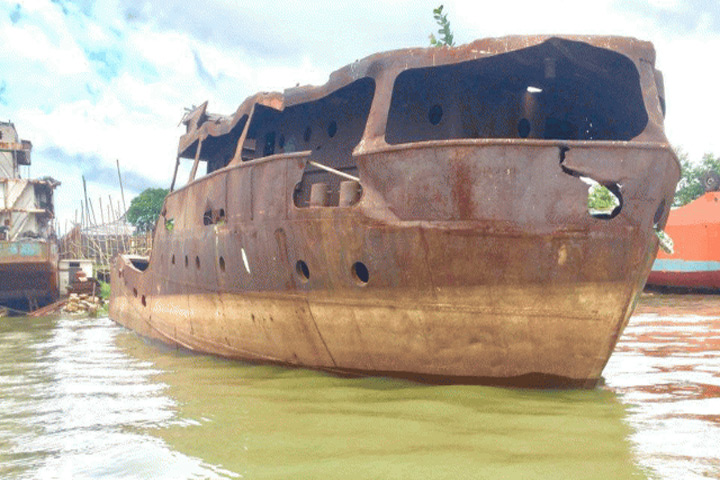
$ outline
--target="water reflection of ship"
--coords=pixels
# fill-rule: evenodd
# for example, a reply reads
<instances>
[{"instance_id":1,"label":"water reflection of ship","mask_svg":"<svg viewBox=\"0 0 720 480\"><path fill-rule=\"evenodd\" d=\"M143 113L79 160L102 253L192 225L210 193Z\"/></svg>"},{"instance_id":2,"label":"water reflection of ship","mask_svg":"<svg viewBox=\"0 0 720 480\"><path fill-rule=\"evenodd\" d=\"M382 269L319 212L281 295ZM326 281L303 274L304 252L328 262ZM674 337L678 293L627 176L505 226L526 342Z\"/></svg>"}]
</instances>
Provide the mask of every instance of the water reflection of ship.
<instances>
[{"instance_id":1,"label":"water reflection of ship","mask_svg":"<svg viewBox=\"0 0 720 480\"><path fill-rule=\"evenodd\" d=\"M720 478L720 452L717 447L720 443L720 380L717 375L720 370L720 298L716 295L696 295L652 294L644 296L638 309L639 313L633 316L606 369L607 385L623 397L623 402L633 406L628 421L639 430L632 439L638 443L639 462L659 472L658 478Z\"/></svg>"},{"instance_id":2,"label":"water reflection of ship","mask_svg":"<svg viewBox=\"0 0 720 480\"><path fill-rule=\"evenodd\" d=\"M21 166L30 166L32 145L30 141L20 139L14 125L8 122L0 122L0 305L24 311L31 310L51 302L58 295L57 276L57 264L58 256L53 225L54 214L53 191L60 183L50 177L39 179L21 178Z\"/></svg>"}]
</instances>

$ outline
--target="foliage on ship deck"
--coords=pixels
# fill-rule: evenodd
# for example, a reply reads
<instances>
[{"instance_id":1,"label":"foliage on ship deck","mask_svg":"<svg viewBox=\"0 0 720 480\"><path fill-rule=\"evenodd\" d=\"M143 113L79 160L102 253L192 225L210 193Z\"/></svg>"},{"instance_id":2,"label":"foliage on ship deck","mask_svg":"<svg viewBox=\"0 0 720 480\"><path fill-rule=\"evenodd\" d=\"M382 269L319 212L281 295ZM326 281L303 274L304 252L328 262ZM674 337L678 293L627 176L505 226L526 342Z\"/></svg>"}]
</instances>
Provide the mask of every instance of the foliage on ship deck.
<instances>
[{"instance_id":1,"label":"foliage on ship deck","mask_svg":"<svg viewBox=\"0 0 720 480\"><path fill-rule=\"evenodd\" d=\"M439 7L433 10L433 16L435 20L440 28L438 31L440 38L436 38L432 32L429 36L431 46L435 47L450 46L454 46L454 36L450 28L450 23L447 18L447 13L443 14L444 5L440 5Z\"/></svg>"}]
</instances>

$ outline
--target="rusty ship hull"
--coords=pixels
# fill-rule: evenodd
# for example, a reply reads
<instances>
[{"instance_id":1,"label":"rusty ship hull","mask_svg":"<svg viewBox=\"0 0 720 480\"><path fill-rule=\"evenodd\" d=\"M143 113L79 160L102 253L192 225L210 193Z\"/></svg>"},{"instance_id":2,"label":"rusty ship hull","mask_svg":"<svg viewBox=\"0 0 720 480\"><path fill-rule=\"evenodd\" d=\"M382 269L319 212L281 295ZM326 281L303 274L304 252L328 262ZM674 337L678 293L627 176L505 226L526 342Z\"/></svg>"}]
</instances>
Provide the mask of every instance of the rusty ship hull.
<instances>
[{"instance_id":1,"label":"rusty ship hull","mask_svg":"<svg viewBox=\"0 0 720 480\"><path fill-rule=\"evenodd\" d=\"M39 240L20 240L11 242L7 241L0 241L0 305L10 305L14 306L28 304L32 306L46 305L56 299L58 294L58 273L57 269L58 255L56 245L51 242Z\"/></svg>"},{"instance_id":2,"label":"rusty ship hull","mask_svg":"<svg viewBox=\"0 0 720 480\"><path fill-rule=\"evenodd\" d=\"M112 272L111 318L143 335L193 350L234 358L355 374L380 374L425 380L552 386L594 386L630 316L659 247L654 229L663 227L679 175L679 164L662 131L662 90L651 44L615 37L510 37L478 41L455 49L416 49L375 55L336 72L324 87L307 87L251 97L229 118L205 113L205 104L185 118L188 132L181 140L177 157L194 160L189 183L168 195L155 231L151 257L118 257ZM616 101L618 112L607 112L609 100L599 98L595 110L574 114L582 87L555 81L574 65L573 82L619 63L616 54L626 63L639 112L626 112L628 98ZM521 73L529 77L488 102L510 102L514 108L493 106L493 116L452 118L468 101L448 93L433 100L417 84L419 77L433 86L479 67L478 82L492 84L489 95ZM589 213L587 177L617 193L619 205L607 216ZM561 123L592 114L605 119L605 128L586 124L584 135ZM207 161L207 175L196 178L199 161ZM639 117L625 126L613 114ZM547 93L546 107L534 93ZM362 83L369 77L374 82L371 91ZM609 72L602 79L618 78L617 72ZM559 102L552 95L575 99Z\"/></svg>"},{"instance_id":3,"label":"rusty ship hull","mask_svg":"<svg viewBox=\"0 0 720 480\"><path fill-rule=\"evenodd\" d=\"M25 312L54 301L58 295L58 254L53 227L54 213L53 191L60 183L49 177L38 179L22 178L21 167L31 165L32 142L21 140L12 122L0 122L0 307L8 307L15 313Z\"/></svg>"}]
</instances>

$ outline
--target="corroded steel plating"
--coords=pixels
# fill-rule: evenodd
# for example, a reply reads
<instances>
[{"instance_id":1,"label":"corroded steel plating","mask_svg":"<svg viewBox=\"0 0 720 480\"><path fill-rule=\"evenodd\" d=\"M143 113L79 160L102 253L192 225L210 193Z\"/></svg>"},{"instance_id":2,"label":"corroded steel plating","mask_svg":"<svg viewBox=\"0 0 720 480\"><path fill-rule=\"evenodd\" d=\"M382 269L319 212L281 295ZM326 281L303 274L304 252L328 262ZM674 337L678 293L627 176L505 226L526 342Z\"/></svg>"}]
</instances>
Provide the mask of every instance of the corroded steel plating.
<instances>
[{"instance_id":1,"label":"corroded steel plating","mask_svg":"<svg viewBox=\"0 0 720 480\"><path fill-rule=\"evenodd\" d=\"M185 116L187 131L180 139L177 157L193 161L188 184L177 190L178 168L156 228L151 257L118 257L112 274L111 318L145 335L194 350L242 359L308 367L344 373L383 374L424 380L545 385L595 385L631 313L659 246L653 229L663 229L679 175L679 164L663 132L664 94L652 44L629 38L518 36L477 41L457 48L408 49L373 55L334 72L325 85L251 96L230 116L210 114L205 103ZM606 186L618 199L612 212L591 212L587 207L589 179Z\"/></svg>"}]
</instances>

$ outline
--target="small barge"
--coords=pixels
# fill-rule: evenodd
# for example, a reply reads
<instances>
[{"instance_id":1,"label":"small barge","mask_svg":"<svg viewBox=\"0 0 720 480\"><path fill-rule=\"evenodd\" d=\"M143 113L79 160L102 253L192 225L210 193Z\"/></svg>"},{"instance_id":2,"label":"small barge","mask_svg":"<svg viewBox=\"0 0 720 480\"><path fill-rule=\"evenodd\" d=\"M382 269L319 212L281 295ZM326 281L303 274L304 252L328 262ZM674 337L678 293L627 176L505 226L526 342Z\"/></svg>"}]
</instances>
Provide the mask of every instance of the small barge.
<instances>
[{"instance_id":1,"label":"small barge","mask_svg":"<svg viewBox=\"0 0 720 480\"><path fill-rule=\"evenodd\" d=\"M582 36L515 36L481 40L455 48L407 49L373 55L334 72L325 85L253 95L231 115L210 114L205 103L186 115L171 189L154 232L153 249L149 257L119 256L112 271L111 318L141 334L178 346L232 358L325 370L345 374L389 375L433 382L493 383L519 385L595 385L632 312L658 250L656 230L664 226L681 169L663 131L665 95L652 44L630 38ZM588 181L606 186L618 200L611 212L595 213L588 207ZM181 159L190 159L188 183L176 189Z\"/></svg>"},{"instance_id":2,"label":"small barge","mask_svg":"<svg viewBox=\"0 0 720 480\"><path fill-rule=\"evenodd\" d=\"M53 192L60 183L49 177L41 179L28 179L21 176L21 167L30 165L32 145L30 141L20 139L14 125L9 122L0 122L0 306L8 307L13 311L30 311L52 302L58 295L57 249L52 221L54 217Z\"/></svg>"}]
</instances>

